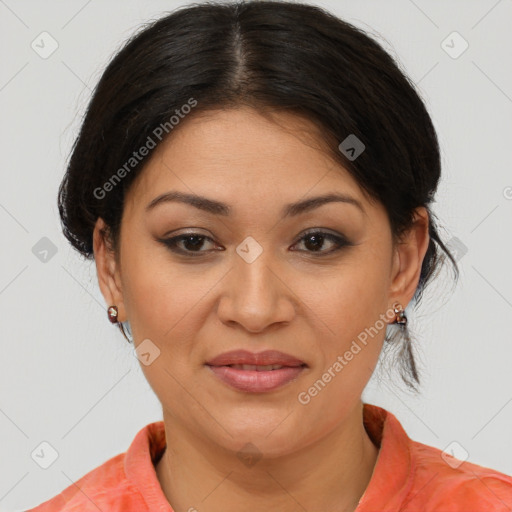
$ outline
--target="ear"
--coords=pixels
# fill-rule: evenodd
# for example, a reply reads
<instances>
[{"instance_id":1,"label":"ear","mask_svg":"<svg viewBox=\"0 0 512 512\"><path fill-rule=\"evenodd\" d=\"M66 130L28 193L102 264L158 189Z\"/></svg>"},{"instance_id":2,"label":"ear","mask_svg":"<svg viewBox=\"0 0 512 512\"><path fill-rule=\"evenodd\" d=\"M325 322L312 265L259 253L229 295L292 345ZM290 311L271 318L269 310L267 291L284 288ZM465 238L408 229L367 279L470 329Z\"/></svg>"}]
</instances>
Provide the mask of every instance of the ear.
<instances>
[{"instance_id":1,"label":"ear","mask_svg":"<svg viewBox=\"0 0 512 512\"><path fill-rule=\"evenodd\" d=\"M112 249L107 238L108 228L103 220L100 216L96 222L93 234L93 247L99 285L102 294L108 306L115 305L118 309L118 321L123 322L127 320L123 299L120 269Z\"/></svg>"},{"instance_id":2,"label":"ear","mask_svg":"<svg viewBox=\"0 0 512 512\"><path fill-rule=\"evenodd\" d=\"M392 284L390 288L390 297L393 302L399 302L405 310L407 305L411 300L417 288L421 271L422 263L430 242L429 229L429 218L428 213L425 207L418 207L415 211L414 218L414 222L410 229L401 237L395 248L393 260L392 280Z\"/></svg>"}]
</instances>

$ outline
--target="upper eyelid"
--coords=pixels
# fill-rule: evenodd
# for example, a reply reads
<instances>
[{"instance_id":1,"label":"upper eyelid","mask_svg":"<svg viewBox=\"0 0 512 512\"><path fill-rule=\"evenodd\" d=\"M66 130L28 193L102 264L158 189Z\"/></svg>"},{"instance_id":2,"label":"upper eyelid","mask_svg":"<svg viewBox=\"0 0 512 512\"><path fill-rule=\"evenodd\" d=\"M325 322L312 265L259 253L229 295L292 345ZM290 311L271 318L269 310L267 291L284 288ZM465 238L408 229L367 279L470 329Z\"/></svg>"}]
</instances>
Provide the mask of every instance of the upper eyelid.
<instances>
[{"instance_id":1,"label":"upper eyelid","mask_svg":"<svg viewBox=\"0 0 512 512\"><path fill-rule=\"evenodd\" d=\"M331 242L336 242L339 249L340 247L353 245L347 237L339 233L334 233L326 228L308 228L296 237L293 243L295 245L303 240L307 235L319 233L326 235ZM176 248L178 243L183 241L185 237L197 235L215 244L215 240L209 236L197 231L188 231L190 232L181 233L171 237L165 237L159 240L165 244L171 241L174 241L174 247ZM179 248L174 252L179 252L193 254L199 254L203 252L209 252L207 251L191 251ZM319 254L325 253L329 253L332 251L318 251Z\"/></svg>"},{"instance_id":2,"label":"upper eyelid","mask_svg":"<svg viewBox=\"0 0 512 512\"><path fill-rule=\"evenodd\" d=\"M296 238L294 243L300 240L305 236L309 234L320 233L343 239L349 242L346 236L340 233L334 232L326 228L309 228L300 233ZM180 234L169 237L164 235L163 240L169 240L178 239L182 237L195 235L203 237L213 242L215 240L209 236L198 231L190 231L188 232L180 233Z\"/></svg>"}]
</instances>

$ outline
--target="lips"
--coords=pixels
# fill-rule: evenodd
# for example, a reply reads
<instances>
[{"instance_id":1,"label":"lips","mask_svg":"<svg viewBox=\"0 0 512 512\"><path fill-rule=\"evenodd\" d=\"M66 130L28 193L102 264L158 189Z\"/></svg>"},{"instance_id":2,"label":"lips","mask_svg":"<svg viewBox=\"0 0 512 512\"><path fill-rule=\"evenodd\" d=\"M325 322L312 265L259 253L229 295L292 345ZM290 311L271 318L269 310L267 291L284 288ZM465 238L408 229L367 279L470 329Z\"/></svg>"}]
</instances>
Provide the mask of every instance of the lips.
<instances>
[{"instance_id":1,"label":"lips","mask_svg":"<svg viewBox=\"0 0 512 512\"><path fill-rule=\"evenodd\" d=\"M254 393L260 393L273 391L298 378L307 366L304 362L290 355L278 351L272 350L255 353L244 350L237 350L224 353L208 361L206 365L220 380L232 388L245 392Z\"/></svg>"},{"instance_id":2,"label":"lips","mask_svg":"<svg viewBox=\"0 0 512 512\"><path fill-rule=\"evenodd\" d=\"M294 367L307 366L304 362L288 354L274 350L269 350L257 353L250 352L246 350L235 350L218 355L205 363L210 366L234 366L243 365L237 369L252 370L272 370L269 368L261 368L270 366L289 367ZM244 367L248 365L256 368Z\"/></svg>"}]
</instances>

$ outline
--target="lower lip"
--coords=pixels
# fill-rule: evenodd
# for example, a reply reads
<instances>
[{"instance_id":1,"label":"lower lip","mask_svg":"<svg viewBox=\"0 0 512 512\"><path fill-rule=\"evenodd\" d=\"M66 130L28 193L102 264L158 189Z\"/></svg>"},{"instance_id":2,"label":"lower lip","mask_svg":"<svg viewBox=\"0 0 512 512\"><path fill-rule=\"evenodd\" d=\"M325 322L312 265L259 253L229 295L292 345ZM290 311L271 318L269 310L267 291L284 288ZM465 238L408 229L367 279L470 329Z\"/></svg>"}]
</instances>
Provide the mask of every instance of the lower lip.
<instances>
[{"instance_id":1,"label":"lower lip","mask_svg":"<svg viewBox=\"0 0 512 512\"><path fill-rule=\"evenodd\" d=\"M305 366L293 367L284 367L280 369L265 371L247 370L236 369L228 366L213 366L207 365L217 377L229 385L241 391L250 392L266 392L271 391L280 387L294 379L304 370Z\"/></svg>"}]
</instances>

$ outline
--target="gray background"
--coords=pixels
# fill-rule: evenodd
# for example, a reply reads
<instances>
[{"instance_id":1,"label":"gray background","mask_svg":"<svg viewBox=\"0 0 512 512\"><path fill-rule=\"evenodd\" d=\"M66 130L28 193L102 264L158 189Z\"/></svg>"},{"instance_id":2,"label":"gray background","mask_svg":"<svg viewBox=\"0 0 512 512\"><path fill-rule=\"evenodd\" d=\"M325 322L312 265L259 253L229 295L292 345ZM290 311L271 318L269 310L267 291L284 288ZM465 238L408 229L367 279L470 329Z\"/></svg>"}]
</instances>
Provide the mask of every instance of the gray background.
<instances>
[{"instance_id":1,"label":"gray background","mask_svg":"<svg viewBox=\"0 0 512 512\"><path fill-rule=\"evenodd\" d=\"M162 418L159 404L145 380L131 348L107 319L106 306L98 288L94 263L81 261L61 234L56 202L57 189L89 95L110 56L141 23L185 3L180 1L0 1L1 64L0 68L1 146L0 230L3 245L0 254L0 511L19 511L48 499L109 458L126 450L140 427ZM447 1L333 1L315 2L370 32L396 57L419 88L433 118L442 145L443 175L434 210L444 228L440 233L458 253L461 276L454 293L446 270L415 313L408 311L423 375L422 393L417 398L404 391L395 373L396 385L372 378L362 399L393 411L412 439L444 449L456 440L455 454L465 449L471 461L512 475L512 393L510 364L512 353L512 241L512 182L510 142L512 133L511 0ZM30 455L45 440L60 454L48 469L42 469ZM32 42L51 50L49 36L38 36L46 30L59 45L53 54L43 59L31 46ZM469 46L460 56L463 40L449 35L456 30ZM41 252L50 243L55 246L56 254Z\"/></svg>"}]
</instances>

